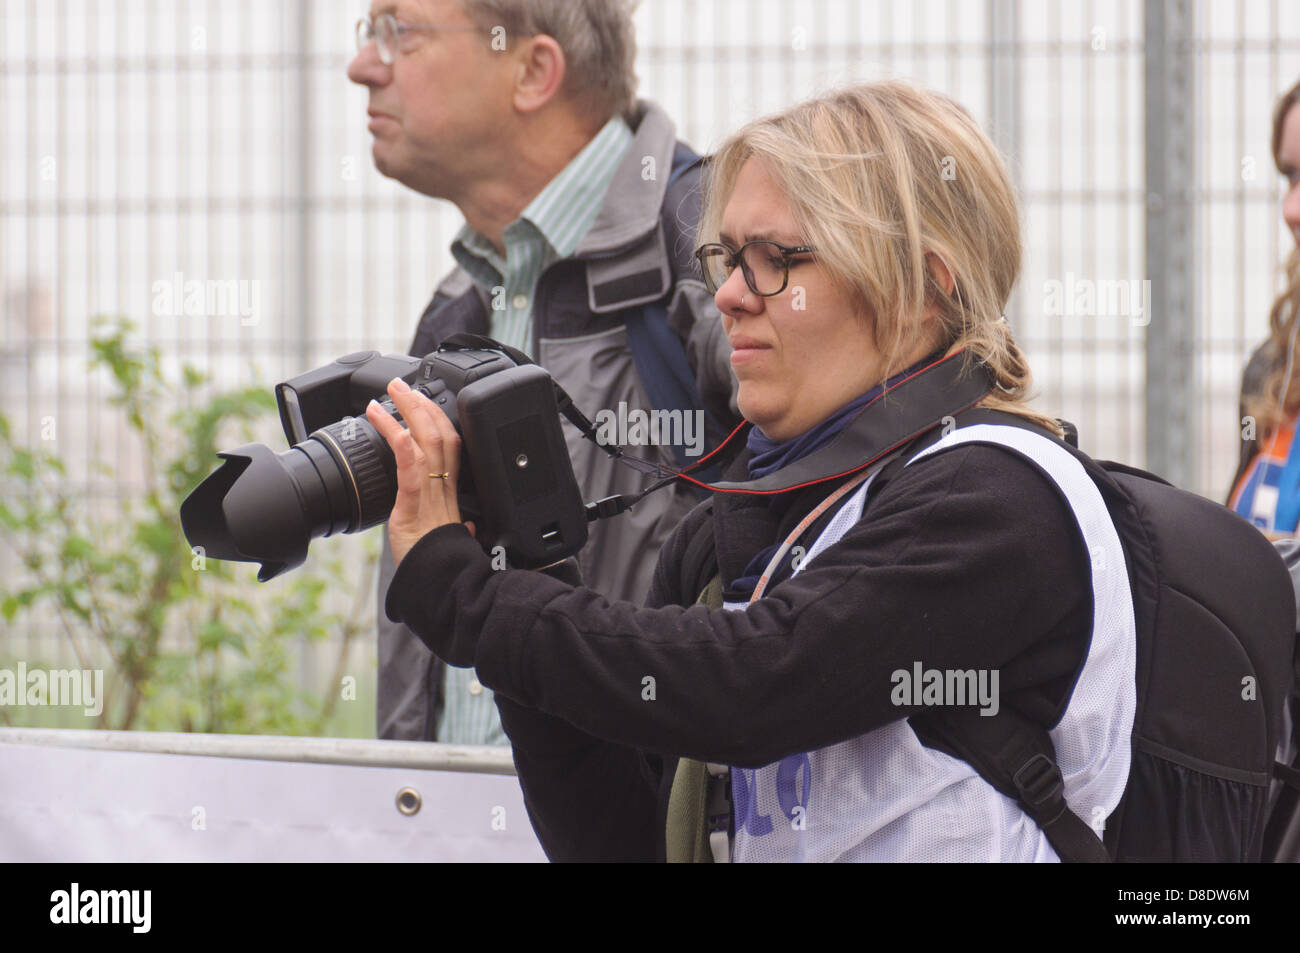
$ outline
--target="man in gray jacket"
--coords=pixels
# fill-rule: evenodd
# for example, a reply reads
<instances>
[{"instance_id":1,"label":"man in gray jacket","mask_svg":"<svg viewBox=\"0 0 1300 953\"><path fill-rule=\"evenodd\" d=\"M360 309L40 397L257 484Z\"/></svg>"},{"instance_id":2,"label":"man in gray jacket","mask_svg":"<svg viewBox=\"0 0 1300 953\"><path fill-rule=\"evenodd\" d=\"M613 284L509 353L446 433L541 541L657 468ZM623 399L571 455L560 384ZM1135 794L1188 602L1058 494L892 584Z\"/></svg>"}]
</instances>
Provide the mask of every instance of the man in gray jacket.
<instances>
[{"instance_id":1,"label":"man in gray jacket","mask_svg":"<svg viewBox=\"0 0 1300 953\"><path fill-rule=\"evenodd\" d=\"M623 422L653 410L681 412L640 455L677 465L714 446L738 419L729 364L730 347L691 257L699 208L699 165L658 106L634 99L632 2L609 0L407 0L374 8L358 27L359 52L348 69L349 78L369 89L375 167L417 191L456 203L466 222L451 247L459 266L439 285L418 326L410 353L423 356L456 331L486 334L527 353L551 372L585 414ZM506 743L491 694L468 670L446 668L407 628L388 622L383 606L394 563L386 544L379 577L377 733L382 738L476 744ZM683 485L650 495L627 514L591 525L589 542L578 558L584 582L613 599L642 600L649 587L658 549L698 497ZM577 480L588 500L646 488L647 478L614 462L564 422Z\"/></svg>"}]
</instances>

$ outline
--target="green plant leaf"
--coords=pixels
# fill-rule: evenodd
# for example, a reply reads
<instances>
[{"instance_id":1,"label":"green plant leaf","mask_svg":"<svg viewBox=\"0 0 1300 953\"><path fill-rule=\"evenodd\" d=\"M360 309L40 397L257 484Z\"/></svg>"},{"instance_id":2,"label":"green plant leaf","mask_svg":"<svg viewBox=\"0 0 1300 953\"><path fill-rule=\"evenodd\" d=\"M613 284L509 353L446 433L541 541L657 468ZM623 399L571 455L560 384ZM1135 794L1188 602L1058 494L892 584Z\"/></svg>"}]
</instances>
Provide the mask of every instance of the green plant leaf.
<instances>
[{"instance_id":1,"label":"green plant leaf","mask_svg":"<svg viewBox=\"0 0 1300 953\"><path fill-rule=\"evenodd\" d=\"M199 650L211 652L218 651L221 647L226 646L231 648L243 655L248 655L244 642L244 636L239 632L216 620L205 623L200 629L198 635Z\"/></svg>"},{"instance_id":2,"label":"green plant leaf","mask_svg":"<svg viewBox=\"0 0 1300 953\"><path fill-rule=\"evenodd\" d=\"M7 470L12 473L24 479L31 480L36 476L35 461L31 452L21 449L15 449Z\"/></svg>"},{"instance_id":3,"label":"green plant leaf","mask_svg":"<svg viewBox=\"0 0 1300 953\"><path fill-rule=\"evenodd\" d=\"M87 560L95 554L95 549L90 540L78 535L73 535L66 538L61 549L61 558L66 562Z\"/></svg>"}]
</instances>

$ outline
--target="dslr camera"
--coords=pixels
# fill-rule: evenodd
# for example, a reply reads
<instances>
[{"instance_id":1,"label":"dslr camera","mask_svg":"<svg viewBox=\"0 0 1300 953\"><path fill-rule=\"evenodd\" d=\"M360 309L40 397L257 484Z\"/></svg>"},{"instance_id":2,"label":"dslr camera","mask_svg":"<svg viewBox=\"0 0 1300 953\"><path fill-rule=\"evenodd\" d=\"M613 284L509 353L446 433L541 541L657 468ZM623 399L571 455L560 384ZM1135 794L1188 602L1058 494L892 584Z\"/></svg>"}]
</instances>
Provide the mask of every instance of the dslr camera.
<instances>
[{"instance_id":1,"label":"dslr camera","mask_svg":"<svg viewBox=\"0 0 1300 953\"><path fill-rule=\"evenodd\" d=\"M502 545L512 567L537 568L576 553L586 543L589 514L577 485L560 424L561 409L574 410L547 371L505 346L462 346L453 339L423 358L358 351L275 387L281 421L290 448L278 454L258 443L218 453L225 462L185 499L179 513L188 542L212 558L262 563L257 579L264 582L303 563L312 538L362 531L389 518L397 494L396 464L388 444L363 415L372 398L402 421L385 390L395 376L442 407L463 439L458 494L462 518L474 521L485 551ZM490 339L478 338L475 343L495 345Z\"/></svg>"}]
</instances>

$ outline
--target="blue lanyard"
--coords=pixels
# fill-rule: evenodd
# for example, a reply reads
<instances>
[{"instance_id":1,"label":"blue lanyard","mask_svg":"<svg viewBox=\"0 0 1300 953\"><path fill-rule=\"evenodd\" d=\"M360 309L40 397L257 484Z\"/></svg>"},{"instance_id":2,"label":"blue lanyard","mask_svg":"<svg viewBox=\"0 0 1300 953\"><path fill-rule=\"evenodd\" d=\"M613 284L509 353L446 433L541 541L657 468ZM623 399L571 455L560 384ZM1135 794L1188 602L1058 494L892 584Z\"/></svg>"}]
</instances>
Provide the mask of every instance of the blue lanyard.
<instances>
[{"instance_id":1,"label":"blue lanyard","mask_svg":"<svg viewBox=\"0 0 1300 953\"><path fill-rule=\"evenodd\" d=\"M1280 532L1294 532L1300 519L1300 438L1300 431L1293 432L1288 456L1284 467L1278 479L1278 501L1274 521L1274 530Z\"/></svg>"}]
</instances>

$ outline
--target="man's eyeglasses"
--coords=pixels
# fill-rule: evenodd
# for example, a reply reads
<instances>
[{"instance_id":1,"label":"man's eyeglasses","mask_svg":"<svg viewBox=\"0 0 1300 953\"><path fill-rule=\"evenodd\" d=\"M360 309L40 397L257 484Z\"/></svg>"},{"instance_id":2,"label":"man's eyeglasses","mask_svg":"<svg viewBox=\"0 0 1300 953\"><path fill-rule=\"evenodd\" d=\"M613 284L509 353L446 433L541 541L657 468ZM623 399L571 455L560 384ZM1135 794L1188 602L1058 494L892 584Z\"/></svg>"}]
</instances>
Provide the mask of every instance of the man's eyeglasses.
<instances>
[{"instance_id":1,"label":"man's eyeglasses","mask_svg":"<svg viewBox=\"0 0 1300 953\"><path fill-rule=\"evenodd\" d=\"M723 243L710 243L700 246L695 253L703 274L704 282L710 293L715 294L729 278L739 263L748 287L754 294L765 297L780 294L788 285L789 269L795 256L811 253L816 249L806 245L790 247L768 240L757 240L746 243L736 252Z\"/></svg>"},{"instance_id":2,"label":"man's eyeglasses","mask_svg":"<svg viewBox=\"0 0 1300 953\"><path fill-rule=\"evenodd\" d=\"M479 27L463 25L452 26L432 25L413 25L400 22L392 14L384 13L372 19L367 16L359 20L356 25L356 41L359 53L373 40L376 44L380 59L385 65L392 65L398 53L400 41L405 34L415 31L477 31Z\"/></svg>"}]
</instances>

